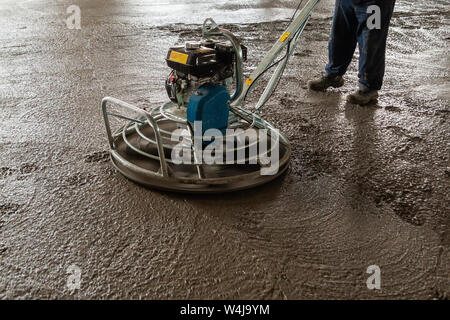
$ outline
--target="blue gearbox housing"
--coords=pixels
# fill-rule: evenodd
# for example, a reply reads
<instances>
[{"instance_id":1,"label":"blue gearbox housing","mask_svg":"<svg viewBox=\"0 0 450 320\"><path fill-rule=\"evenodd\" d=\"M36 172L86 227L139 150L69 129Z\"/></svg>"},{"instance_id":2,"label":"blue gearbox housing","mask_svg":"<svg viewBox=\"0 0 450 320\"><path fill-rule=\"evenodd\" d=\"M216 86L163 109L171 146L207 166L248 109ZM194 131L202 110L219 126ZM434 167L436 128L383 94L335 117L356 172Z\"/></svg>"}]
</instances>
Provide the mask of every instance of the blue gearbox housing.
<instances>
[{"instance_id":1,"label":"blue gearbox housing","mask_svg":"<svg viewBox=\"0 0 450 320\"><path fill-rule=\"evenodd\" d=\"M218 129L224 134L228 125L229 112L230 110L228 103L231 98L225 86L209 83L198 88L198 90L190 97L187 108L187 121L193 124L197 121L201 121L202 125L202 134L203 136L208 129Z\"/></svg>"}]
</instances>

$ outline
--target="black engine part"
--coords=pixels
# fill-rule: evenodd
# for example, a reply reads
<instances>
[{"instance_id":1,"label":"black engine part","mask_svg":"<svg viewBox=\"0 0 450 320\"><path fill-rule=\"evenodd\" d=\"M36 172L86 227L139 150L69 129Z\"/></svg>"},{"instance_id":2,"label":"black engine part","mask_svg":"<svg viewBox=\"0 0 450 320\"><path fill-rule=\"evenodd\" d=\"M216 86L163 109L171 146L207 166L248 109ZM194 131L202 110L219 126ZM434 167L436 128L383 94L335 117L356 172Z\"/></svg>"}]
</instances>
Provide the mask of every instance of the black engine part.
<instances>
[{"instance_id":1,"label":"black engine part","mask_svg":"<svg viewBox=\"0 0 450 320\"><path fill-rule=\"evenodd\" d=\"M212 40L206 40L201 42L186 42L186 46L179 46L170 48L166 60L169 67L178 72L187 75L192 75L198 77L207 77L212 76L223 68L231 65L235 60L235 52L230 42L220 42ZM247 59L247 48L242 46L244 61Z\"/></svg>"}]
</instances>

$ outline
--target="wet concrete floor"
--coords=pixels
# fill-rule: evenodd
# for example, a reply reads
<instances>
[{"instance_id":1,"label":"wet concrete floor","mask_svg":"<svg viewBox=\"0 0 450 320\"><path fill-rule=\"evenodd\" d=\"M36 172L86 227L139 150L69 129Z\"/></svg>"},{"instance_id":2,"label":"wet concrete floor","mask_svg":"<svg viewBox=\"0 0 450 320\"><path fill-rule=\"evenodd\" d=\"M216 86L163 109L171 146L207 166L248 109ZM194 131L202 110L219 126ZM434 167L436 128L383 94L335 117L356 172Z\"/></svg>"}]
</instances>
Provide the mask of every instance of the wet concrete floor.
<instances>
[{"instance_id":1,"label":"wet concrete floor","mask_svg":"<svg viewBox=\"0 0 450 320\"><path fill-rule=\"evenodd\" d=\"M216 196L194 196L165 193L142 188L117 173L108 161L107 142L99 104L104 96L113 96L143 107L155 106L166 100L163 82L169 71L164 61L168 46L200 36L199 25L209 15L235 32L249 48L248 73L282 32L295 5L292 1L141 1L4 1L0 2L0 125L0 297L9 299L50 298L234 299L413 298L448 299L450 286L449 151L449 25L450 9L447 1L398 0L388 44L386 82L377 106L362 107L346 104L345 96L357 86L356 61L351 66L343 88L325 93L311 93L306 90L306 80L320 74L327 60L327 44L334 1L323 1L306 29L301 43L276 93L262 113L292 141L293 155L290 172L273 183L253 190ZM67 8L73 3L81 8L81 31L66 28ZM371 264L381 267L381 290L367 290L367 269ZM71 264L81 269L81 288L72 292L66 285Z\"/></svg>"}]
</instances>

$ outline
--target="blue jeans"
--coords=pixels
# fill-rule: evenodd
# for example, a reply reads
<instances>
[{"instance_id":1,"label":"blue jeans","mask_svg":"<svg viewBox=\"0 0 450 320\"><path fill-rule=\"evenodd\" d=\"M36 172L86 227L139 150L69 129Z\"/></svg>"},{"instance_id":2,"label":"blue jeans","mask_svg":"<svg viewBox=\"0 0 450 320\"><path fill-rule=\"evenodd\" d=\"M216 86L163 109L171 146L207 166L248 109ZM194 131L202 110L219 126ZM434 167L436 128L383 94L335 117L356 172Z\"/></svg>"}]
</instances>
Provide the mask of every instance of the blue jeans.
<instances>
[{"instance_id":1,"label":"blue jeans","mask_svg":"<svg viewBox=\"0 0 450 320\"><path fill-rule=\"evenodd\" d=\"M382 86L385 69L385 60L386 44L390 20L392 16L395 4L395 0L336 0L335 10L334 14L331 34L329 42L329 63L325 68L327 75L331 77L345 74L353 56L358 42L360 55L359 60L359 73L358 75L360 83L372 90L379 90ZM368 7L372 5L377 5L381 9L380 13L381 29L369 29L367 21L373 14L373 11L367 12ZM372 18L369 22L373 22Z\"/></svg>"}]
</instances>

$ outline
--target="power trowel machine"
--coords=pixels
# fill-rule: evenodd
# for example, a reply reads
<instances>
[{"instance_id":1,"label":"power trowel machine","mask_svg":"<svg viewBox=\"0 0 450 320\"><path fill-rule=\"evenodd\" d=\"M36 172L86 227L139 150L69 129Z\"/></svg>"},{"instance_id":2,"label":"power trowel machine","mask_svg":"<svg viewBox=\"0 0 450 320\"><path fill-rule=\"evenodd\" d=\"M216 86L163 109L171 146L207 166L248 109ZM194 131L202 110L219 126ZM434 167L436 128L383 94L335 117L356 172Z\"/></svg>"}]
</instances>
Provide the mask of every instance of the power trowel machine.
<instances>
[{"instance_id":1,"label":"power trowel machine","mask_svg":"<svg viewBox=\"0 0 450 320\"><path fill-rule=\"evenodd\" d=\"M102 108L113 164L125 176L136 182L149 187L165 190L192 193L216 193L240 190L258 186L273 180L285 172L289 165L291 150L288 140L275 128L259 116L259 111L266 103L274 91L297 45L299 38L319 0L309 0L303 8L298 7L287 29L267 53L261 62L248 78L244 79L243 64L247 57L247 50L231 32L221 28L211 19L206 19L202 28L203 40L187 41L184 46L175 46L169 49L166 61L171 71L165 82L165 87L170 101L158 107L142 109L114 98L107 97L102 100ZM250 111L246 106L246 97L265 72L276 67L257 104Z\"/></svg>"}]
</instances>

